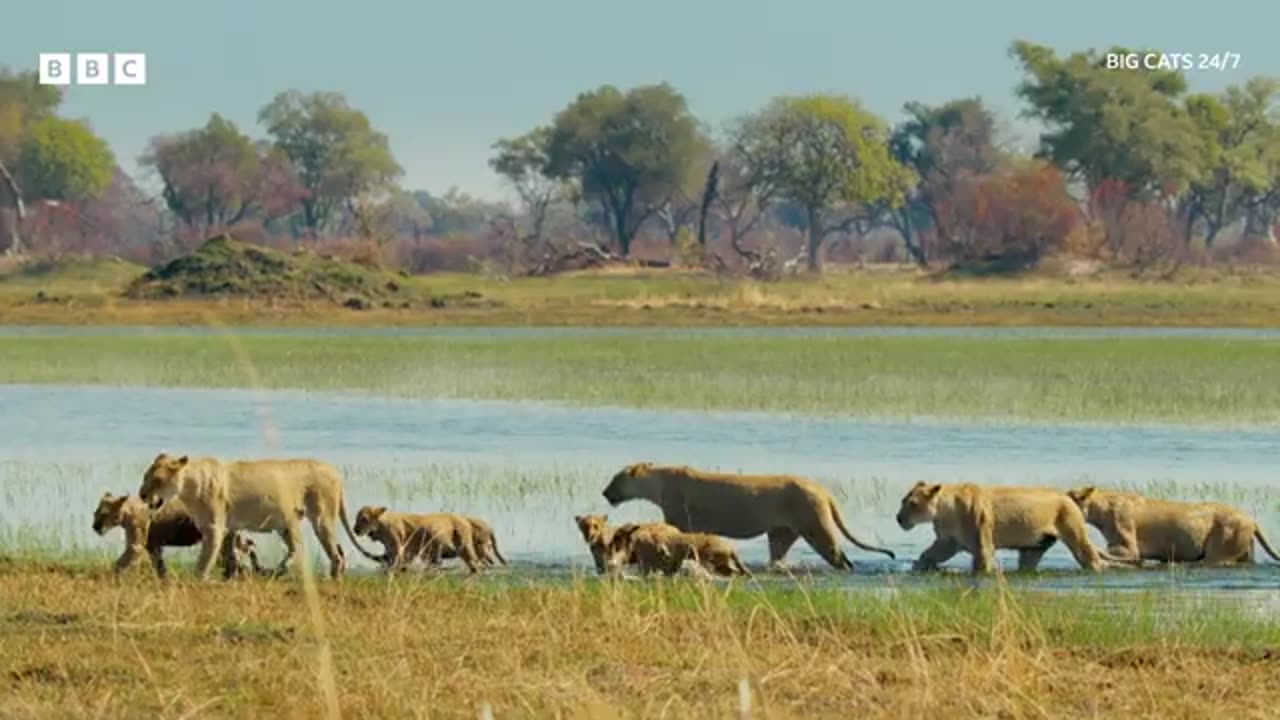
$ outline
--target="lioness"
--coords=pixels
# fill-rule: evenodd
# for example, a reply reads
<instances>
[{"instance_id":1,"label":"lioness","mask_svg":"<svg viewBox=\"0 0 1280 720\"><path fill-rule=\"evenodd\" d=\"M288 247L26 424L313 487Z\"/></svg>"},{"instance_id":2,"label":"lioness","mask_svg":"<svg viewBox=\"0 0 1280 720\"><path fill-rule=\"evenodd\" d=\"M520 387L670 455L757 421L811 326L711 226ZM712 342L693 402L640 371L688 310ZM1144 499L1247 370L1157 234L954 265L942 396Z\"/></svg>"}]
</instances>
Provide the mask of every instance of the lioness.
<instances>
[{"instance_id":1,"label":"lioness","mask_svg":"<svg viewBox=\"0 0 1280 720\"><path fill-rule=\"evenodd\" d=\"M680 532L674 526L664 523L626 523L614 528L607 526L607 515L575 515L575 522L593 557L597 572L602 575L617 569L618 565L635 563L636 559L633 552L619 548L615 549L614 538L620 532L642 529L660 532Z\"/></svg>"},{"instance_id":2,"label":"lioness","mask_svg":"<svg viewBox=\"0 0 1280 720\"><path fill-rule=\"evenodd\" d=\"M1088 523L1099 529L1108 542L1108 552L1119 557L1168 562L1201 562L1212 565L1245 564L1254 562L1254 539L1275 561L1280 558L1264 536L1254 519L1237 509L1223 504L1170 501L1146 497L1135 493L1101 490L1088 486L1068 491L1068 495L1082 511Z\"/></svg>"},{"instance_id":3,"label":"lioness","mask_svg":"<svg viewBox=\"0 0 1280 720\"><path fill-rule=\"evenodd\" d=\"M1065 544L1081 566L1092 571L1102 570L1105 561L1121 561L1099 552L1089 541L1083 514L1064 492L1047 488L1012 487L987 487L970 484L930 484L918 481L903 498L896 519L902 529L909 530L916 525L932 521L937 538L914 563L913 570L934 570L962 550L972 554L972 568L975 573L990 573L995 567L994 551L998 548L1019 550L1019 571L1032 571L1037 568L1045 552L1059 540Z\"/></svg>"},{"instance_id":4,"label":"lioness","mask_svg":"<svg viewBox=\"0 0 1280 720\"><path fill-rule=\"evenodd\" d=\"M477 517L464 515L463 517L471 524L475 548L478 560L488 565L493 565L500 563L505 566L509 564L499 552L496 541L496 536L491 526L485 521ZM451 554L443 554L442 558L456 558L456 552Z\"/></svg>"},{"instance_id":5,"label":"lioness","mask_svg":"<svg viewBox=\"0 0 1280 720\"><path fill-rule=\"evenodd\" d=\"M734 547L725 539L715 535L704 533L667 532L657 529L631 525L618 529L611 540L611 550L617 555L633 556L643 575L659 570L670 577L679 571L687 559L720 575L731 576L739 575L750 576Z\"/></svg>"},{"instance_id":6,"label":"lioness","mask_svg":"<svg viewBox=\"0 0 1280 720\"><path fill-rule=\"evenodd\" d=\"M93 514L93 530L100 536L117 527L122 527L125 537L125 549L114 565L115 574L119 575L131 567L143 553L147 554L158 577L164 579L168 577L167 566L163 556L164 547L189 547L202 541L201 533L179 502L171 502L154 514L138 496L117 496L107 491L101 498ZM247 556L255 573L262 573L254 541L242 533L229 533L219 554L226 578L237 574L240 564L236 553Z\"/></svg>"},{"instance_id":7,"label":"lioness","mask_svg":"<svg viewBox=\"0 0 1280 720\"><path fill-rule=\"evenodd\" d=\"M360 546L348 522L341 473L330 464L310 459L272 459L224 462L212 457L190 459L186 456L176 457L161 452L145 472L139 492L140 498L154 509L159 509L168 501L179 498L204 537L196 571L200 579L206 579L216 551L228 531L278 532L286 546L286 552L276 571L284 574L301 545L301 524L304 517L308 519L330 563L330 577L339 578L345 569L345 555L337 540L336 524L339 519L357 550L372 560L378 558Z\"/></svg>"},{"instance_id":8,"label":"lioness","mask_svg":"<svg viewBox=\"0 0 1280 720\"><path fill-rule=\"evenodd\" d=\"M478 554L475 547L472 525L465 517L452 513L433 513L425 514L396 512L380 506L364 506L356 514L355 533L365 535L383 544L386 553L380 559L388 573L393 573L419 558L424 559L429 566L438 566L445 553L461 559L471 573L479 571Z\"/></svg>"},{"instance_id":9,"label":"lioness","mask_svg":"<svg viewBox=\"0 0 1280 720\"><path fill-rule=\"evenodd\" d=\"M613 507L633 499L646 499L662 508L665 521L684 532L705 532L736 539L746 539L768 533L770 566L776 567L797 539L802 538L827 562L836 568L853 570L853 564L839 546L837 530L858 547L894 558L893 551L864 543L849 532L831 495L824 487L806 478L784 475L745 475L705 472L687 467L657 466L647 462L630 465L614 475L602 494Z\"/></svg>"}]
</instances>

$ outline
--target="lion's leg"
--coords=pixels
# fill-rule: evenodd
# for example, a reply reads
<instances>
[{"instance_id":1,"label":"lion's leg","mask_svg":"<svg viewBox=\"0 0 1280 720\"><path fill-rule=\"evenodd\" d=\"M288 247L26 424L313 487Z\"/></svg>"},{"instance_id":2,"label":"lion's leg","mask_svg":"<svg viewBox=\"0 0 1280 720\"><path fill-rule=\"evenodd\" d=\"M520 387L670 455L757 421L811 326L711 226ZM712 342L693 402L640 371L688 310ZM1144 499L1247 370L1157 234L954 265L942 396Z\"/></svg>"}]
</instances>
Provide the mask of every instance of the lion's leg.
<instances>
[{"instance_id":1,"label":"lion's leg","mask_svg":"<svg viewBox=\"0 0 1280 720\"><path fill-rule=\"evenodd\" d=\"M114 571L117 576L123 573L131 567L136 562L137 558L145 552L142 548L134 544L128 544L123 552L117 560L114 566Z\"/></svg>"},{"instance_id":2,"label":"lion's leg","mask_svg":"<svg viewBox=\"0 0 1280 720\"><path fill-rule=\"evenodd\" d=\"M223 575L224 579L232 579L240 574L239 560L236 551L236 531L226 533L220 549L220 558L223 569Z\"/></svg>"},{"instance_id":3,"label":"lion's leg","mask_svg":"<svg viewBox=\"0 0 1280 720\"><path fill-rule=\"evenodd\" d=\"M338 580L343 574L345 569L345 558L338 544L336 530L333 523L326 522L321 518L313 518L312 523L314 532L330 563L330 577Z\"/></svg>"},{"instance_id":4,"label":"lion's leg","mask_svg":"<svg viewBox=\"0 0 1280 720\"><path fill-rule=\"evenodd\" d=\"M953 539L939 537L927 548L921 554L913 564L913 571L919 572L936 570L939 566L958 554L961 548L958 542Z\"/></svg>"},{"instance_id":5,"label":"lion's leg","mask_svg":"<svg viewBox=\"0 0 1280 720\"><path fill-rule=\"evenodd\" d=\"M1250 557L1253 543L1253 531L1248 534L1246 549L1242 549L1233 527L1229 528L1220 523L1212 528L1206 540L1204 549L1203 564L1211 566L1222 566L1240 563L1243 558Z\"/></svg>"},{"instance_id":6,"label":"lion's leg","mask_svg":"<svg viewBox=\"0 0 1280 720\"><path fill-rule=\"evenodd\" d=\"M226 526L221 524L211 524L206 528L202 528L202 541L201 550L197 561L196 574L199 580L207 580L213 565L227 535Z\"/></svg>"},{"instance_id":7,"label":"lion's leg","mask_svg":"<svg viewBox=\"0 0 1280 720\"><path fill-rule=\"evenodd\" d=\"M789 550L799 538L799 534L789 528L776 528L768 531L769 557L769 567L776 570L782 568L782 560Z\"/></svg>"},{"instance_id":8,"label":"lion's leg","mask_svg":"<svg viewBox=\"0 0 1280 720\"><path fill-rule=\"evenodd\" d=\"M480 561L474 548L472 543L465 540L459 544L458 553L458 557L464 562L470 573L474 574L478 572L480 568Z\"/></svg>"},{"instance_id":9,"label":"lion's leg","mask_svg":"<svg viewBox=\"0 0 1280 720\"><path fill-rule=\"evenodd\" d=\"M275 572L276 575L283 575L287 573L293 559L300 549L301 535L299 523L295 521L289 523L278 532L285 546L285 553L278 565Z\"/></svg>"},{"instance_id":10,"label":"lion's leg","mask_svg":"<svg viewBox=\"0 0 1280 720\"><path fill-rule=\"evenodd\" d=\"M1081 567L1096 572L1102 570L1104 563L1097 550L1088 537L1083 523L1065 521L1059 523L1059 538L1068 548Z\"/></svg>"},{"instance_id":11,"label":"lion's leg","mask_svg":"<svg viewBox=\"0 0 1280 720\"><path fill-rule=\"evenodd\" d=\"M852 571L854 567L841 548L837 540L836 529L828 517L819 530L807 532L802 535L808 544L829 564L837 569L846 569Z\"/></svg>"},{"instance_id":12,"label":"lion's leg","mask_svg":"<svg viewBox=\"0 0 1280 720\"><path fill-rule=\"evenodd\" d=\"M163 556L163 546L152 547L147 549L147 553L158 578L162 580L167 579L168 575L167 566Z\"/></svg>"}]
</instances>

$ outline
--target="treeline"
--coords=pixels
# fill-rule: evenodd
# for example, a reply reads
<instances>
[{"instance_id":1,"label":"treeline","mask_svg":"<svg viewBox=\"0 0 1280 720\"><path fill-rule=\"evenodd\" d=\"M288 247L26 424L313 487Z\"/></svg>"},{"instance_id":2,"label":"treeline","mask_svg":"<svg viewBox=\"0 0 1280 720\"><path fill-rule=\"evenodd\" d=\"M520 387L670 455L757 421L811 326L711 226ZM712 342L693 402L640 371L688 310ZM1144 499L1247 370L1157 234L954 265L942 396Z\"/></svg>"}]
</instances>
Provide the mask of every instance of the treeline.
<instances>
[{"instance_id":1,"label":"treeline","mask_svg":"<svg viewBox=\"0 0 1280 720\"><path fill-rule=\"evenodd\" d=\"M1109 70L1096 50L1060 57L1046 47L1018 41L1010 52L1025 74L1016 91L1026 115L1045 127L1034 152L1020 153L1001 132L999 120L980 98L961 98L935 106L907 103L904 121L892 126L849 97L824 94L775 98L763 107L712 130L690 112L684 96L665 83L622 90L609 85L581 94L543 125L495 143L490 165L516 192L518 207L489 203L453 191L439 196L400 187L402 172L384 135L338 93L281 93L259 111L264 137L257 139L215 112L203 127L153 138L140 163L159 180L161 197L146 198L87 124L59 117L57 88L37 85L34 74L0 71L0 205L8 252L95 251L158 259L181 252L222 230L265 244L349 244L374 261L394 261L416 271L484 266L515 274L540 274L638 256L772 278L792 267L820 271L827 256L1024 269L1053 254L1070 254L1143 270L1171 271L1190 258L1230 253L1272 254L1280 205L1280 79L1259 77L1215 95L1190 93L1184 75L1170 70Z\"/></svg>"}]
</instances>

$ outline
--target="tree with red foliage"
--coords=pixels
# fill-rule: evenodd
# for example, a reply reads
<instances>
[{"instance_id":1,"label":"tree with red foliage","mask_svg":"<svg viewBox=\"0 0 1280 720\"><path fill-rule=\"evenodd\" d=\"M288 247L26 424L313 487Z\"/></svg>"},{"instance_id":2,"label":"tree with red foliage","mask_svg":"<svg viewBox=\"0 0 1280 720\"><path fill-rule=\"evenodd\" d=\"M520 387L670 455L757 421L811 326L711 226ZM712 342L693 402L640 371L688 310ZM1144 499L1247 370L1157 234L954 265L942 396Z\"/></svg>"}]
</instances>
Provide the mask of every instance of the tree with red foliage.
<instances>
[{"instance_id":1,"label":"tree with red foliage","mask_svg":"<svg viewBox=\"0 0 1280 720\"><path fill-rule=\"evenodd\" d=\"M142 164L153 169L163 182L163 197L170 211L199 239L249 219L265 221L294 212L305 193L286 157L267 143L254 141L239 131L235 124L215 113L204 127L174 135L153 138L149 150L142 158Z\"/></svg>"},{"instance_id":2,"label":"tree with red foliage","mask_svg":"<svg viewBox=\"0 0 1280 720\"><path fill-rule=\"evenodd\" d=\"M1079 222L1078 212L1068 191L1065 179L1058 169L1045 163L1033 162L984 174L967 173L952 179L951 192L937 202L937 229L939 244L944 254L956 263L992 263L1010 271L1033 266L1048 253L1060 248Z\"/></svg>"}]
</instances>

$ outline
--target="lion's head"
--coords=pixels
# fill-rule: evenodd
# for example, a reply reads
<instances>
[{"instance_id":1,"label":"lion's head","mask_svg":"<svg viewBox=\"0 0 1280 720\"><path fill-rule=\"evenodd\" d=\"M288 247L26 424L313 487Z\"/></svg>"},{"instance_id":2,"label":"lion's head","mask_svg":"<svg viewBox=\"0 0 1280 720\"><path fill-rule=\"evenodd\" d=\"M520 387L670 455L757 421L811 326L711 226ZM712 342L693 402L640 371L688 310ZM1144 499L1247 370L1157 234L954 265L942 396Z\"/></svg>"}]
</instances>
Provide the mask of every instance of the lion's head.
<instances>
[{"instance_id":1,"label":"lion's head","mask_svg":"<svg viewBox=\"0 0 1280 720\"><path fill-rule=\"evenodd\" d=\"M1069 490L1065 493L1082 512L1086 519L1092 518L1095 512L1100 514L1104 511L1102 507L1103 503L1102 494L1097 492L1095 486L1086 486Z\"/></svg>"},{"instance_id":2,"label":"lion's head","mask_svg":"<svg viewBox=\"0 0 1280 720\"><path fill-rule=\"evenodd\" d=\"M897 523L904 530L909 530L916 525L932 521L937 511L937 501L939 493L942 488L941 484L929 484L921 481L916 483L902 499L900 509L896 516Z\"/></svg>"},{"instance_id":3,"label":"lion's head","mask_svg":"<svg viewBox=\"0 0 1280 720\"><path fill-rule=\"evenodd\" d=\"M99 536L103 535L110 530L123 524L124 520L124 508L128 496L116 496L107 491L101 498L93 514L93 529Z\"/></svg>"},{"instance_id":4,"label":"lion's head","mask_svg":"<svg viewBox=\"0 0 1280 720\"><path fill-rule=\"evenodd\" d=\"M607 526L607 515L600 515L575 515L575 522L585 542L590 544L602 541L605 537Z\"/></svg>"},{"instance_id":5,"label":"lion's head","mask_svg":"<svg viewBox=\"0 0 1280 720\"><path fill-rule=\"evenodd\" d=\"M614 475L602 494L611 506L615 507L623 502L639 497L641 493L637 481L646 478L653 467L653 463L645 462L631 464Z\"/></svg>"},{"instance_id":6,"label":"lion's head","mask_svg":"<svg viewBox=\"0 0 1280 720\"><path fill-rule=\"evenodd\" d=\"M357 513L354 524L353 531L357 536L369 535L382 516L388 509L383 506L362 506Z\"/></svg>"},{"instance_id":7,"label":"lion's head","mask_svg":"<svg viewBox=\"0 0 1280 720\"><path fill-rule=\"evenodd\" d=\"M159 509L165 502L177 496L181 489L182 472L187 467L189 460L188 456L174 457L161 452L156 458L144 474L143 482L139 491L140 498L153 510Z\"/></svg>"}]
</instances>

